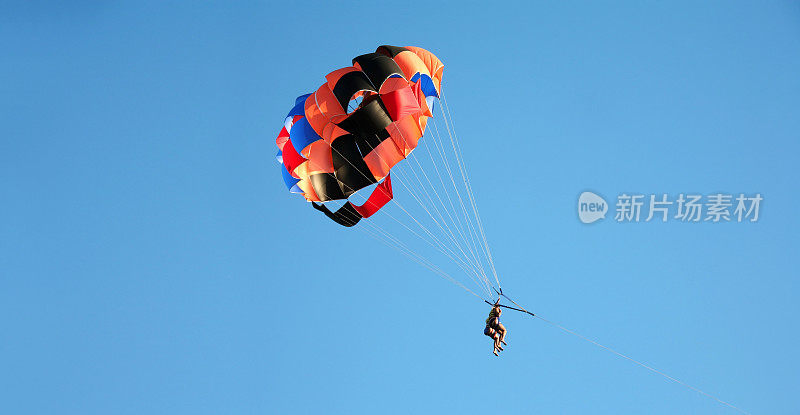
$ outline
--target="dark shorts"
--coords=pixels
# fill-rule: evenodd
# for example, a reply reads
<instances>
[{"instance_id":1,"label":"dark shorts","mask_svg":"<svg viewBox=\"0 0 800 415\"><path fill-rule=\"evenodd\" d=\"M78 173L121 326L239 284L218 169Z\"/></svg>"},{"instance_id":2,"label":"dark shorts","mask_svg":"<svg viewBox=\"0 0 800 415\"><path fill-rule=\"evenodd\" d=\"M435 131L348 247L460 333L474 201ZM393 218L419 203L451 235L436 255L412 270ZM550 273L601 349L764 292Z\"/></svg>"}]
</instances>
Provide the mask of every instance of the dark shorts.
<instances>
[{"instance_id":1,"label":"dark shorts","mask_svg":"<svg viewBox=\"0 0 800 415\"><path fill-rule=\"evenodd\" d=\"M494 330L491 327L487 326L486 326L484 330L484 335L491 337L494 333L493 334Z\"/></svg>"}]
</instances>

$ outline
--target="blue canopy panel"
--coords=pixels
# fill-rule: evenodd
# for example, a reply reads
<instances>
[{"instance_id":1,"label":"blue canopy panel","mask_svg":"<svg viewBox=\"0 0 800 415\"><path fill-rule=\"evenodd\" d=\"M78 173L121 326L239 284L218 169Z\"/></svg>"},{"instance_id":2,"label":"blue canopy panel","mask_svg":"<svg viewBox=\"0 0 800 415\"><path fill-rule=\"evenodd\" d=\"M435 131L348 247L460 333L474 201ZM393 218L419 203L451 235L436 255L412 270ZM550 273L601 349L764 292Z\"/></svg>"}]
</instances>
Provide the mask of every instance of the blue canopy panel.
<instances>
[{"instance_id":1,"label":"blue canopy panel","mask_svg":"<svg viewBox=\"0 0 800 415\"><path fill-rule=\"evenodd\" d=\"M301 96L296 99L295 105L292 109L287 115L287 117L291 117L297 115L304 115L304 107L306 99L311 95L310 93Z\"/></svg>"},{"instance_id":2,"label":"blue canopy panel","mask_svg":"<svg viewBox=\"0 0 800 415\"><path fill-rule=\"evenodd\" d=\"M300 96L297 98L296 99L295 105L297 105L301 103L304 103L309 96L313 94L312 93L308 93Z\"/></svg>"},{"instance_id":3,"label":"blue canopy panel","mask_svg":"<svg viewBox=\"0 0 800 415\"><path fill-rule=\"evenodd\" d=\"M411 82L417 82L417 80L421 80L420 83L421 89L423 93L426 97L433 96L439 98L439 94L435 87L435 86L431 77L427 75L422 74L418 72L412 77Z\"/></svg>"},{"instance_id":4,"label":"blue canopy panel","mask_svg":"<svg viewBox=\"0 0 800 415\"><path fill-rule=\"evenodd\" d=\"M304 193L297 186L297 184L300 180L294 177L287 171L285 166L281 163L279 167L281 171L283 179L288 189L293 193Z\"/></svg>"},{"instance_id":5,"label":"blue canopy panel","mask_svg":"<svg viewBox=\"0 0 800 415\"><path fill-rule=\"evenodd\" d=\"M312 128L305 117L303 117L294 123L290 131L290 140L298 154L302 154L302 150L312 143L322 139Z\"/></svg>"}]
</instances>

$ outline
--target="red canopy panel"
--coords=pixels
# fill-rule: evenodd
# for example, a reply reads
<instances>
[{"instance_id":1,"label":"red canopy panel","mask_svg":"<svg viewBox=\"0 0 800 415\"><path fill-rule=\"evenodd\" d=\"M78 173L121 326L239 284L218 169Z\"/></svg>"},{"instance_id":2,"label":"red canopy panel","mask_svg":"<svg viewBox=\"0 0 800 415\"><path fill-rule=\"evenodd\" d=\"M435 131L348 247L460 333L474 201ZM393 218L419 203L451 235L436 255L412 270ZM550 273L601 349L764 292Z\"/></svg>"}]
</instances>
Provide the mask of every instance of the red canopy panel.
<instances>
[{"instance_id":1,"label":"red canopy panel","mask_svg":"<svg viewBox=\"0 0 800 415\"><path fill-rule=\"evenodd\" d=\"M367 218L371 216L379 210L391 200L392 200L393 196L391 184L391 177L387 176L383 182L379 184L364 204L360 206L354 206L355 210L365 218Z\"/></svg>"}]
</instances>

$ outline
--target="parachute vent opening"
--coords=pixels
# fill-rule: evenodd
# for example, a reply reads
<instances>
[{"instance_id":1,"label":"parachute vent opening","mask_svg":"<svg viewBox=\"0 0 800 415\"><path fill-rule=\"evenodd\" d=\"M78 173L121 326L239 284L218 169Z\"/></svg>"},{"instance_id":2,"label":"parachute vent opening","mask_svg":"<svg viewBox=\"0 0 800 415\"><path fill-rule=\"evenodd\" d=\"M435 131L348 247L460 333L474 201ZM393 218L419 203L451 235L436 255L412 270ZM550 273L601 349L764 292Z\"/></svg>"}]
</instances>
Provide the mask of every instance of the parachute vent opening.
<instances>
[{"instance_id":1,"label":"parachute vent opening","mask_svg":"<svg viewBox=\"0 0 800 415\"><path fill-rule=\"evenodd\" d=\"M364 98L364 96L360 94L357 94L359 95L353 97L349 102L347 108L347 114L349 114L357 110L363 102Z\"/></svg>"}]
</instances>

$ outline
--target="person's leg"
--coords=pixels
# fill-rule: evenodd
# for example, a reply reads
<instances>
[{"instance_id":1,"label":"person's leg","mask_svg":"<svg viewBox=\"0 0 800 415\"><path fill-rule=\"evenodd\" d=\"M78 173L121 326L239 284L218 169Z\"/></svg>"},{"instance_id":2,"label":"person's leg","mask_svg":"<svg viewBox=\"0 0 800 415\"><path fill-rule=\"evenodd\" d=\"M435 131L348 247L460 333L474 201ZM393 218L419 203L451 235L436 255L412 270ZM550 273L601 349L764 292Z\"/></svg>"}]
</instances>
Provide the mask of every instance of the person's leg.
<instances>
[{"instance_id":1,"label":"person's leg","mask_svg":"<svg viewBox=\"0 0 800 415\"><path fill-rule=\"evenodd\" d=\"M493 333L492 339L493 339L495 348L503 352L503 348L500 341L501 337L500 333L495 329L492 329Z\"/></svg>"},{"instance_id":2,"label":"person's leg","mask_svg":"<svg viewBox=\"0 0 800 415\"><path fill-rule=\"evenodd\" d=\"M498 322L497 325L496 330L499 334L499 341L503 343L501 344L507 345L507 344L504 339L507 334L507 331L503 324L502 324Z\"/></svg>"},{"instance_id":3,"label":"person's leg","mask_svg":"<svg viewBox=\"0 0 800 415\"><path fill-rule=\"evenodd\" d=\"M489 337L492 338L493 342L493 354L498 355L498 342L499 336L496 330L488 326L484 329L484 334Z\"/></svg>"},{"instance_id":4,"label":"person's leg","mask_svg":"<svg viewBox=\"0 0 800 415\"><path fill-rule=\"evenodd\" d=\"M504 339L505 339L506 331L505 327L500 323L499 318L495 317L491 322L491 328L497 332L499 333L500 338L500 342L502 342L502 344L507 345L507 344Z\"/></svg>"}]
</instances>

